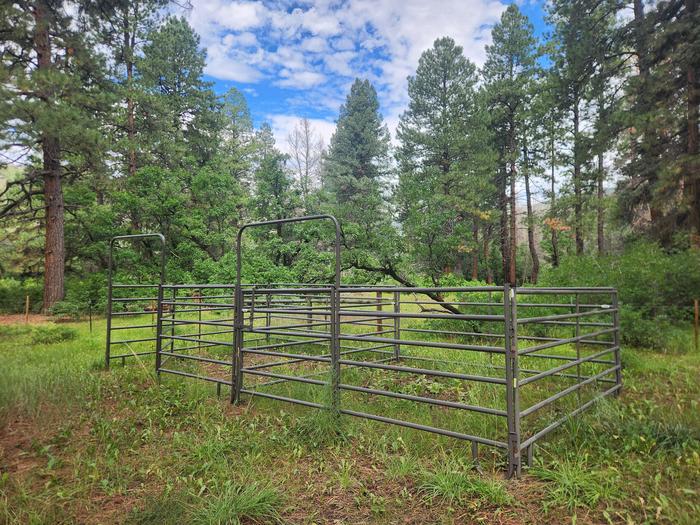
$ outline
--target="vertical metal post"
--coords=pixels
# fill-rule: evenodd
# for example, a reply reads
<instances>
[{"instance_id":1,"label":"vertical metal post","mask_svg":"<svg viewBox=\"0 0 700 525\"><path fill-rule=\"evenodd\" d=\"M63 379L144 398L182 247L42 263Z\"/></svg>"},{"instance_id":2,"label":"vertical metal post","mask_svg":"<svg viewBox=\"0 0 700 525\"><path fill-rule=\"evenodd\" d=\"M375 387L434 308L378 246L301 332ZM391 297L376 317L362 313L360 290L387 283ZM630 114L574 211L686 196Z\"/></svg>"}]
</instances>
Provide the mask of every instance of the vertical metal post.
<instances>
[{"instance_id":1,"label":"vertical metal post","mask_svg":"<svg viewBox=\"0 0 700 525\"><path fill-rule=\"evenodd\" d=\"M164 235L158 234L161 244L160 278L157 290L156 324L156 352L155 367L158 380L160 380L161 357L162 347L162 327L163 305L163 289L165 282L166 250L166 245Z\"/></svg>"},{"instance_id":2,"label":"vertical metal post","mask_svg":"<svg viewBox=\"0 0 700 525\"><path fill-rule=\"evenodd\" d=\"M337 412L340 407L340 361L340 346L339 342L340 328L340 318L339 311L340 295L339 286L334 285L331 292L330 304L331 306L331 339L330 343L331 363L331 386L332 390L331 409Z\"/></svg>"},{"instance_id":3,"label":"vertical metal post","mask_svg":"<svg viewBox=\"0 0 700 525\"><path fill-rule=\"evenodd\" d=\"M252 329L254 328L255 316L255 300L256 295L255 293L255 289L254 285L251 289L250 308L249 318L250 328Z\"/></svg>"},{"instance_id":4,"label":"vertical metal post","mask_svg":"<svg viewBox=\"0 0 700 525\"><path fill-rule=\"evenodd\" d=\"M271 326L272 313L270 312L271 306L271 294L267 292L266 297L266 309L268 310L266 314L266 333L265 338L267 344L270 340L270 334L269 330Z\"/></svg>"},{"instance_id":5,"label":"vertical metal post","mask_svg":"<svg viewBox=\"0 0 700 525\"><path fill-rule=\"evenodd\" d=\"M520 428L520 418L518 382L519 377L517 347L517 304L515 287L505 283L504 288L505 347L506 399L508 434L508 465L507 474L508 478L521 475L521 460L520 445L521 441Z\"/></svg>"},{"instance_id":6,"label":"vertical metal post","mask_svg":"<svg viewBox=\"0 0 700 525\"><path fill-rule=\"evenodd\" d=\"M197 293L198 297L197 301L199 304L197 311L198 311L198 341L197 348L200 352L202 348L202 307L202 290L198 288Z\"/></svg>"},{"instance_id":7,"label":"vertical metal post","mask_svg":"<svg viewBox=\"0 0 700 525\"><path fill-rule=\"evenodd\" d=\"M612 291L613 325L613 344L615 348L614 355L615 364L617 368L616 371L616 384L622 387L621 355L620 346L620 336L619 313L619 303L617 290ZM618 388L615 393L616 396L620 396L621 388Z\"/></svg>"},{"instance_id":8,"label":"vertical metal post","mask_svg":"<svg viewBox=\"0 0 700 525\"><path fill-rule=\"evenodd\" d=\"M170 345L170 352L173 353L174 351L174 346L175 338L174 340L175 332L176 310L175 303L177 299L177 290L174 286L172 289L172 302L170 310L171 318L171 331L170 336L171 334Z\"/></svg>"},{"instance_id":9,"label":"vertical metal post","mask_svg":"<svg viewBox=\"0 0 700 525\"><path fill-rule=\"evenodd\" d=\"M383 311L382 298L382 292L378 290L375 294L376 302L376 310L379 314ZM379 335L383 330L383 320L381 316L377 316L377 326L376 331Z\"/></svg>"},{"instance_id":10,"label":"vertical metal post","mask_svg":"<svg viewBox=\"0 0 700 525\"><path fill-rule=\"evenodd\" d=\"M580 297L579 293L575 293L575 312L576 316L575 321L575 327L574 336L576 339L575 343L575 347L577 363L576 367L577 373L577 379L578 383L581 383L581 366L580 361L581 357L580 348L580 343L579 339L580 335L580 318L578 314L580 313ZM577 388L577 398L580 406L581 400L581 388Z\"/></svg>"},{"instance_id":11,"label":"vertical metal post","mask_svg":"<svg viewBox=\"0 0 700 525\"><path fill-rule=\"evenodd\" d=\"M307 306L309 311L307 313L307 330L311 331L313 328L313 305L312 296L309 292L305 293Z\"/></svg>"},{"instance_id":12,"label":"vertical metal post","mask_svg":"<svg viewBox=\"0 0 700 525\"><path fill-rule=\"evenodd\" d=\"M108 278L107 301L106 324L106 340L105 363L105 368L108 370L110 366L111 338L112 315L113 307L113 248L115 239L112 239L109 244L108 263Z\"/></svg>"},{"instance_id":13,"label":"vertical metal post","mask_svg":"<svg viewBox=\"0 0 700 525\"><path fill-rule=\"evenodd\" d=\"M398 315L394 317L394 338L398 341L401 337L400 321L400 317ZM401 312L400 301L400 292L396 291L393 293L394 297L394 313L398 314ZM396 342L394 346L394 357L397 362L400 358L400 343Z\"/></svg>"},{"instance_id":14,"label":"vertical metal post","mask_svg":"<svg viewBox=\"0 0 700 525\"><path fill-rule=\"evenodd\" d=\"M243 322L243 298L242 289L239 277L234 292L234 322L232 362L232 378L231 403L237 404L240 400L240 396L242 385L242 370ZM237 257L240 262L240 242Z\"/></svg>"}]
</instances>

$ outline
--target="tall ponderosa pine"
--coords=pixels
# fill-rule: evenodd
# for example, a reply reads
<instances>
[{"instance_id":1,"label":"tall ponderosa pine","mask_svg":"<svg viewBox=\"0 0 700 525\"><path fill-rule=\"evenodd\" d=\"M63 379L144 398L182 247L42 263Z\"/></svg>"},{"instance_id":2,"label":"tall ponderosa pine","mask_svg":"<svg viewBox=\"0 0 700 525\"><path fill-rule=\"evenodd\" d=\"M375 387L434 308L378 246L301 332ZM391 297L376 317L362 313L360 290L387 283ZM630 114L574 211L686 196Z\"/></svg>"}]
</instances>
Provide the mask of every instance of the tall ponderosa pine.
<instances>
[{"instance_id":1,"label":"tall ponderosa pine","mask_svg":"<svg viewBox=\"0 0 700 525\"><path fill-rule=\"evenodd\" d=\"M138 108L137 115L139 126L146 131L145 139L157 162L172 167L206 164L215 155L221 129L223 125L220 112L220 104L211 88L212 84L202 79L206 60L206 51L199 49L200 38L183 18L168 18L163 25L149 35L149 41L143 48L143 55L137 62L138 81L149 95Z\"/></svg>"},{"instance_id":2,"label":"tall ponderosa pine","mask_svg":"<svg viewBox=\"0 0 700 525\"><path fill-rule=\"evenodd\" d=\"M169 0L114 0L110 2L87 2L86 11L94 25L98 28L98 33L103 44L110 50L112 70L120 102L117 106L114 130L118 153L122 156L126 174L133 176L139 165L139 157L143 157L143 145L138 136L141 131L141 126L137 126L137 107L143 97L140 86L136 80L136 68L138 57L149 34L156 30L159 19L158 14Z\"/></svg>"},{"instance_id":3,"label":"tall ponderosa pine","mask_svg":"<svg viewBox=\"0 0 700 525\"><path fill-rule=\"evenodd\" d=\"M516 5L511 4L506 10L492 32L493 43L486 47L487 58L483 71L487 95L499 148L500 166L497 178L500 191L502 253L504 277L506 281L514 284L516 280L516 191L517 166L520 156L525 125L529 85L535 74L536 59L535 40L532 26L528 19L522 15ZM510 196L506 196L506 187L510 186Z\"/></svg>"},{"instance_id":4,"label":"tall ponderosa pine","mask_svg":"<svg viewBox=\"0 0 700 525\"><path fill-rule=\"evenodd\" d=\"M43 306L46 310L64 297L65 250L64 231L64 183L82 176L87 169L96 170L101 162L101 114L109 105L102 65L94 53L95 45L90 41L91 31L83 18L73 19L66 15L68 2L39 0L35 1L4 3L0 9L3 69L0 75L0 120L2 124L2 142L24 149L30 159L36 152L41 160L27 168L21 178L8 184L1 196L0 216L27 213L40 218L44 228L44 287Z\"/></svg>"},{"instance_id":5,"label":"tall ponderosa pine","mask_svg":"<svg viewBox=\"0 0 700 525\"><path fill-rule=\"evenodd\" d=\"M477 194L489 193L484 184L484 168L488 169L488 147L483 112L479 109L475 87L477 79L475 66L464 57L462 48L446 36L435 41L432 48L421 54L416 74L408 79L409 107L401 116L398 131L400 147L397 153L399 172L399 183L397 195L401 223L414 258L420 269L428 274L434 282L454 269L468 277L478 272L477 261L479 248L478 235L479 224L488 220L483 198ZM469 262L464 263L464 253L470 256Z\"/></svg>"},{"instance_id":6,"label":"tall ponderosa pine","mask_svg":"<svg viewBox=\"0 0 700 525\"><path fill-rule=\"evenodd\" d=\"M328 153L324 163L324 184L335 200L337 205L346 207L346 212L353 214L353 202L379 193L380 178L386 174L389 136L380 114L376 91L369 81L356 79L345 102L341 107L336 130L331 139Z\"/></svg>"},{"instance_id":7,"label":"tall ponderosa pine","mask_svg":"<svg viewBox=\"0 0 700 525\"><path fill-rule=\"evenodd\" d=\"M621 186L621 209L625 218L634 221L648 214L650 232L664 244L670 245L678 232L690 232L693 245L700 245L700 162L698 158L698 108L699 102L697 73L700 66L700 11L695 0L690 0L660 3L651 11L645 13L643 1L634 0L634 20L630 23L629 44L636 56L638 73L628 81L628 93L634 102L630 116L630 161L623 171L626 177Z\"/></svg>"}]
</instances>

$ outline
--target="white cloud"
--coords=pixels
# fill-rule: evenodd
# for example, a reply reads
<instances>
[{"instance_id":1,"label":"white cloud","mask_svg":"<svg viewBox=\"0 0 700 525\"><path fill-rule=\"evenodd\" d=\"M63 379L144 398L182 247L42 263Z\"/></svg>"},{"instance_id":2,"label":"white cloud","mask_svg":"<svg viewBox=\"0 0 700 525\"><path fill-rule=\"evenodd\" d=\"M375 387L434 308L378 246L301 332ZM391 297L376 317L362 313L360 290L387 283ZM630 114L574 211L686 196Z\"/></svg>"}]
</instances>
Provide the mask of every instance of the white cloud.
<instances>
[{"instance_id":1,"label":"white cloud","mask_svg":"<svg viewBox=\"0 0 700 525\"><path fill-rule=\"evenodd\" d=\"M285 153L290 153L288 139L290 134L300 121L300 117L295 115L287 114L270 114L266 118L272 129L275 139L277 147ZM335 130L335 123L327 120L312 118L308 118L314 133L323 140L324 145L327 147L330 142L330 139Z\"/></svg>"},{"instance_id":2,"label":"white cloud","mask_svg":"<svg viewBox=\"0 0 700 525\"><path fill-rule=\"evenodd\" d=\"M349 0L342 2L331 0L310 0L292 9L287 1L274 2L227 0L194 0L189 21L202 37L202 44L209 49L208 73L219 78L249 83L265 81L284 88L308 91L290 98L289 104L307 102L307 108L326 107L336 112L347 91L347 87L355 77L369 78L377 88L382 109L390 124L394 124L407 102L406 77L414 73L420 56L440 36L451 36L464 48L464 54L478 65L483 64L485 57L484 45L490 42L490 26L497 21L506 6L498 0Z\"/></svg>"},{"instance_id":3,"label":"white cloud","mask_svg":"<svg viewBox=\"0 0 700 525\"><path fill-rule=\"evenodd\" d=\"M312 71L293 71L286 69L284 69L279 72L280 79L273 82L280 87L303 89L310 88L324 82L326 77L323 74Z\"/></svg>"}]
</instances>

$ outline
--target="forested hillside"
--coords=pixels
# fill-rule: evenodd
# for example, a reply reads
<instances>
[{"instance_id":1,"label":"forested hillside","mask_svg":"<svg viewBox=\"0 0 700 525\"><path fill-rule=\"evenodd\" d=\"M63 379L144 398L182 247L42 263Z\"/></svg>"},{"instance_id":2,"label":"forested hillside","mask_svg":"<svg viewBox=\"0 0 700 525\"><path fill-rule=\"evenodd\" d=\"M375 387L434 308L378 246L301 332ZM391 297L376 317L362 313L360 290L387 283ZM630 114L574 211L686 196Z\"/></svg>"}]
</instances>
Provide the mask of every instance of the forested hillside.
<instances>
[{"instance_id":1,"label":"forested hillside","mask_svg":"<svg viewBox=\"0 0 700 525\"><path fill-rule=\"evenodd\" d=\"M343 222L343 280L358 282L394 281L407 285L465 282L617 285L628 308L622 321L647 332L627 334L653 346L655 330L643 320L689 320L700 286L700 162L698 133L700 22L696 0L670 0L649 5L641 0L555 0L548 4L549 35L541 39L516 5L510 5L492 30L483 68L475 66L451 37L439 38L422 56L408 83L409 102L392 137L371 81L357 78L338 114L336 132L326 146L308 121L302 118L286 144L276 144L269 125L254 126L244 92L234 89L220 95L203 77L207 54L180 7L161 0L98 2L16 1L0 5L3 68L0 78L0 136L5 183L0 187L0 310L18 310L29 293L37 309L74 312L104 302L107 243L114 235L155 231L166 235L170 282L231 282L235 265L233 247L237 230L244 222L329 212ZM331 257L320 240L327 232L316 225L250 233L244 271L247 282L329 282ZM138 245L120 259L121 278L137 280L152 272L156 261L150 248Z\"/></svg>"}]
</instances>

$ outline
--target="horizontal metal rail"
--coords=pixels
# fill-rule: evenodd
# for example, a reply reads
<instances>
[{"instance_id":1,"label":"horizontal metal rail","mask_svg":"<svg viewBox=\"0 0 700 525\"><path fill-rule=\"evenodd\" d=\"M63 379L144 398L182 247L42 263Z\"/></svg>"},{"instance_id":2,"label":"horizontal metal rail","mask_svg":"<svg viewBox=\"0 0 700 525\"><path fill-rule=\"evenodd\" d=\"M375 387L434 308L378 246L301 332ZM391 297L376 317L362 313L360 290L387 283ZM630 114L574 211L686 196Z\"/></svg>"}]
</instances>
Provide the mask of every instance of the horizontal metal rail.
<instances>
[{"instance_id":1,"label":"horizontal metal rail","mask_svg":"<svg viewBox=\"0 0 700 525\"><path fill-rule=\"evenodd\" d=\"M616 365L569 387L521 411L521 417L525 417L539 410L563 397L576 391L593 382L598 379L615 372L620 368L620 365Z\"/></svg>"}]
</instances>

